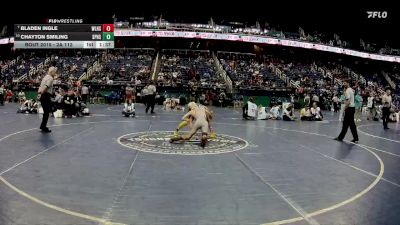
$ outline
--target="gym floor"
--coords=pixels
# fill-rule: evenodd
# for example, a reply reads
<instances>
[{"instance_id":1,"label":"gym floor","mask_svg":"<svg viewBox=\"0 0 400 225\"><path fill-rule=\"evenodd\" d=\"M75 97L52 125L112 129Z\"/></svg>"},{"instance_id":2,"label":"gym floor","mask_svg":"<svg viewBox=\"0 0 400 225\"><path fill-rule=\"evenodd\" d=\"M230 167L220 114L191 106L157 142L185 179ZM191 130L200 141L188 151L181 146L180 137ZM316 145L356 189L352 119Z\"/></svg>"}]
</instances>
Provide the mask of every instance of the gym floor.
<instances>
[{"instance_id":1,"label":"gym floor","mask_svg":"<svg viewBox=\"0 0 400 225\"><path fill-rule=\"evenodd\" d=\"M332 112L325 112L325 121L319 122L298 121L294 122L266 120L246 121L241 119L241 113L232 109L212 108L216 115L213 127L218 137L210 141L205 149L201 148L197 141L169 144L168 138L179 123L183 112L167 112L158 107L154 115L144 113L144 106L137 105L137 118L126 118L121 115L122 106L91 105L92 116L69 119L50 118L49 125L53 132L45 135L39 131L40 115L17 114L15 103L0 107L0 225L87 225L96 224L119 225L202 225L315 224L331 225L338 224L400 224L400 124L389 123L390 130L382 130L382 123L364 120L358 125L360 140L359 144L331 140L340 132L341 124ZM345 140L352 140L349 129Z\"/></svg>"}]
</instances>

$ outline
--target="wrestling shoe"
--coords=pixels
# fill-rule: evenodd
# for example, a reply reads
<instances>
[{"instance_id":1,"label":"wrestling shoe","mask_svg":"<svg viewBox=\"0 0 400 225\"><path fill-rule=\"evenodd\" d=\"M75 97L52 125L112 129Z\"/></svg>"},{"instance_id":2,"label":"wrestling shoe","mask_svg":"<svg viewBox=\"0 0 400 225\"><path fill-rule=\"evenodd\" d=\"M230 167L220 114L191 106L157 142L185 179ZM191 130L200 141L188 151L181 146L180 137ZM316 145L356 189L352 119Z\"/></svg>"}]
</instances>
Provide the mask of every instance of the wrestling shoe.
<instances>
[{"instance_id":1,"label":"wrestling shoe","mask_svg":"<svg viewBox=\"0 0 400 225\"><path fill-rule=\"evenodd\" d=\"M203 149L205 147L207 142L207 138L206 137L202 137L200 144L200 145Z\"/></svg>"},{"instance_id":2,"label":"wrestling shoe","mask_svg":"<svg viewBox=\"0 0 400 225\"><path fill-rule=\"evenodd\" d=\"M213 131L210 135L211 140L212 139L215 139L217 136L218 135L214 132Z\"/></svg>"}]
</instances>

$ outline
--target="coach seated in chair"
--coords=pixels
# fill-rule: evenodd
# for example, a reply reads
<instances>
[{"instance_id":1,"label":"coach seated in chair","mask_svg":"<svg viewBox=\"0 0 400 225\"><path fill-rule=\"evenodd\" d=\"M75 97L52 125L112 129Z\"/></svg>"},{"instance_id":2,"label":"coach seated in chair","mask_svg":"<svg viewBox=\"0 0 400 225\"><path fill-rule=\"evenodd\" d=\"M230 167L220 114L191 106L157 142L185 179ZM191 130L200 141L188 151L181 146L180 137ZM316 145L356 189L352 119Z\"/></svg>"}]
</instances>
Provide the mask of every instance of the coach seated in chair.
<instances>
[{"instance_id":1,"label":"coach seated in chair","mask_svg":"<svg viewBox=\"0 0 400 225\"><path fill-rule=\"evenodd\" d=\"M291 104L289 104L283 111L283 120L286 121L295 121L296 119L296 117L294 115L293 105Z\"/></svg>"}]
</instances>

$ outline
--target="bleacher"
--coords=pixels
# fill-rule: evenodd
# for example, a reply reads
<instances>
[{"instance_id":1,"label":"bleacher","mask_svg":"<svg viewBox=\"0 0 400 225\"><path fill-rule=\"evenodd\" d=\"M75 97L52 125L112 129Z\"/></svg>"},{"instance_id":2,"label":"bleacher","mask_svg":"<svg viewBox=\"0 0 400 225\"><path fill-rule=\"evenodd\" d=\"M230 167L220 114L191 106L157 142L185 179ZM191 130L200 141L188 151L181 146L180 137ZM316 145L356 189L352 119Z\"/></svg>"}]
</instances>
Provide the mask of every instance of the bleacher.
<instances>
[{"instance_id":1,"label":"bleacher","mask_svg":"<svg viewBox=\"0 0 400 225\"><path fill-rule=\"evenodd\" d=\"M256 59L254 55L249 54L229 53L225 53L221 52L217 54L224 69L233 82L235 88L243 88L258 89L266 87L285 87L287 86L284 81L272 73L271 69L268 62L259 63Z\"/></svg>"},{"instance_id":2,"label":"bleacher","mask_svg":"<svg viewBox=\"0 0 400 225\"><path fill-rule=\"evenodd\" d=\"M130 81L140 80L141 83L148 83L151 78L151 74L150 74L153 61L154 54L154 50L134 50L130 51L122 50L114 50L107 53L106 57L102 63L103 69L99 75L102 77L96 77L102 80L108 79L115 81L125 81L132 82Z\"/></svg>"},{"instance_id":3,"label":"bleacher","mask_svg":"<svg viewBox=\"0 0 400 225\"><path fill-rule=\"evenodd\" d=\"M160 68L160 71L158 75L158 81L159 85L168 86L188 86L186 85L197 83L203 87L215 87L224 88L225 86L223 79L216 73L216 69L214 67L214 63L211 57L209 52L193 51L168 51L170 50L162 52Z\"/></svg>"}]
</instances>

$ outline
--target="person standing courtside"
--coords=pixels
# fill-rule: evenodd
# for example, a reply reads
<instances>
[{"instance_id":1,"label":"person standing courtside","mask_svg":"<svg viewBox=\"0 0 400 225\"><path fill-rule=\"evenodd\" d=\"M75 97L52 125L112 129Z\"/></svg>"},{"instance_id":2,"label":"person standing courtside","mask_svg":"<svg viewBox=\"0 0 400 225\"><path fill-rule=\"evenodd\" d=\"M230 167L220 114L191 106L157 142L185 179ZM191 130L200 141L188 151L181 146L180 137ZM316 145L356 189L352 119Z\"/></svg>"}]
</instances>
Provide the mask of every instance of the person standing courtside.
<instances>
[{"instance_id":1,"label":"person standing courtside","mask_svg":"<svg viewBox=\"0 0 400 225\"><path fill-rule=\"evenodd\" d=\"M3 106L4 104L4 96L5 90L4 85L0 85L0 106Z\"/></svg>"},{"instance_id":2,"label":"person standing courtside","mask_svg":"<svg viewBox=\"0 0 400 225\"><path fill-rule=\"evenodd\" d=\"M84 83L81 90L81 93L82 99L85 104L87 104L87 102L89 94L89 89Z\"/></svg>"},{"instance_id":3,"label":"person standing courtside","mask_svg":"<svg viewBox=\"0 0 400 225\"><path fill-rule=\"evenodd\" d=\"M52 103L51 99L53 90L53 82L57 69L56 67L50 67L46 76L42 79L41 84L38 91L39 97L43 110L43 116L40 128L44 133L49 133L52 131L47 127L47 123L52 107Z\"/></svg>"},{"instance_id":4,"label":"person standing courtside","mask_svg":"<svg viewBox=\"0 0 400 225\"><path fill-rule=\"evenodd\" d=\"M154 82L151 82L149 86L148 84L147 91L147 100L146 113L148 113L149 108L151 108L151 112L153 115L154 111L155 101L156 92L156 88L154 84Z\"/></svg>"},{"instance_id":5,"label":"person standing courtside","mask_svg":"<svg viewBox=\"0 0 400 225\"><path fill-rule=\"evenodd\" d=\"M385 130L388 129L388 122L390 114L390 111L392 104L391 90L388 88L387 88L384 95L383 94L382 101L382 114L383 126Z\"/></svg>"},{"instance_id":6,"label":"person standing courtside","mask_svg":"<svg viewBox=\"0 0 400 225\"><path fill-rule=\"evenodd\" d=\"M349 127L352 133L353 137L352 143L357 143L359 140L356 125L354 120L355 108L355 103L354 90L350 87L349 83L345 81L344 83L345 91L345 96L344 117L343 124L341 132L338 137L333 140L343 141Z\"/></svg>"}]
</instances>

